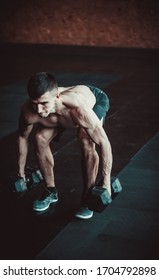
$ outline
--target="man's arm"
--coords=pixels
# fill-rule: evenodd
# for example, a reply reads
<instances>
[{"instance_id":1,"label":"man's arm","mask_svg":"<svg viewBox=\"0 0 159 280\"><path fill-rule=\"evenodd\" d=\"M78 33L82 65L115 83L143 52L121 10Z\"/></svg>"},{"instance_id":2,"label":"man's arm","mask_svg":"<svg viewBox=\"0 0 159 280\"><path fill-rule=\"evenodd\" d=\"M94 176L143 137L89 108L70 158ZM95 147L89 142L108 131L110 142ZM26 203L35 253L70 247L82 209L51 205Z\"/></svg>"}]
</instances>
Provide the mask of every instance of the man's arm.
<instances>
[{"instance_id":1,"label":"man's arm","mask_svg":"<svg viewBox=\"0 0 159 280\"><path fill-rule=\"evenodd\" d=\"M75 123L84 128L94 143L95 143L99 146L100 150L100 159L102 167L102 181L103 179L102 185L106 187L110 188L110 180L112 165L112 152L110 143L106 134L102 126L100 121L93 111L93 110L90 109L79 108L72 110L72 117Z\"/></svg>"},{"instance_id":2,"label":"man's arm","mask_svg":"<svg viewBox=\"0 0 159 280\"><path fill-rule=\"evenodd\" d=\"M17 151L18 163L17 161L18 167L18 176L24 178L25 180L25 167L28 151L28 138L32 130L33 126L33 124L28 124L24 116L23 112L22 111L19 120L18 136L17 139Z\"/></svg>"},{"instance_id":3,"label":"man's arm","mask_svg":"<svg viewBox=\"0 0 159 280\"><path fill-rule=\"evenodd\" d=\"M100 158L102 170L102 181L103 179L102 185L110 188L111 183L110 181L111 177L112 161L112 152L110 143L106 134L102 126L98 125L93 128L87 128L85 129L92 140L99 146L100 150Z\"/></svg>"}]
</instances>

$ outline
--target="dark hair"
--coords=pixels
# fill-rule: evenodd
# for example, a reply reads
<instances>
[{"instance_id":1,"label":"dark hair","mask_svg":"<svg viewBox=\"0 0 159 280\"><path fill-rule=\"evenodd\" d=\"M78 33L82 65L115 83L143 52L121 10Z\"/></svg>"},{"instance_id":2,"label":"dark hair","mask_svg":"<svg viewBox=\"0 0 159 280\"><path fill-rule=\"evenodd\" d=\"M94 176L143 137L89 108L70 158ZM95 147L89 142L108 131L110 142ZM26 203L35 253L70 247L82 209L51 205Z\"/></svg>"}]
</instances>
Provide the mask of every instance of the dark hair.
<instances>
[{"instance_id":1,"label":"dark hair","mask_svg":"<svg viewBox=\"0 0 159 280\"><path fill-rule=\"evenodd\" d=\"M27 87L29 97L34 100L38 99L41 96L46 92L49 91L54 90L52 89L57 88L57 83L55 78L52 74L44 72L39 72L34 75L29 79Z\"/></svg>"}]
</instances>

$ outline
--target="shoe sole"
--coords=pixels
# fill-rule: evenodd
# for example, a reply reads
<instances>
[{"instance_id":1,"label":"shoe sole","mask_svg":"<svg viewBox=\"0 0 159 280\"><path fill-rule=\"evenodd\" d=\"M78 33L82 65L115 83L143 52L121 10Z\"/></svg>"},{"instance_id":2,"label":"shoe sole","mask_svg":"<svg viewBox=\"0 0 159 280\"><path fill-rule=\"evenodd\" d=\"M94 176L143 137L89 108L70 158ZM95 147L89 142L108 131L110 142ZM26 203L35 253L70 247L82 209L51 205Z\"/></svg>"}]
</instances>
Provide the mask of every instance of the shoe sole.
<instances>
[{"instance_id":1,"label":"shoe sole","mask_svg":"<svg viewBox=\"0 0 159 280\"><path fill-rule=\"evenodd\" d=\"M51 204L58 201L58 200L58 199L51 202L44 208L34 208L33 206L33 210L36 211L41 212L46 210L50 207L50 203Z\"/></svg>"},{"instance_id":2,"label":"shoe sole","mask_svg":"<svg viewBox=\"0 0 159 280\"><path fill-rule=\"evenodd\" d=\"M93 217L93 214L92 214L88 216L83 216L76 214L75 213L75 217L81 219L89 219Z\"/></svg>"}]
</instances>

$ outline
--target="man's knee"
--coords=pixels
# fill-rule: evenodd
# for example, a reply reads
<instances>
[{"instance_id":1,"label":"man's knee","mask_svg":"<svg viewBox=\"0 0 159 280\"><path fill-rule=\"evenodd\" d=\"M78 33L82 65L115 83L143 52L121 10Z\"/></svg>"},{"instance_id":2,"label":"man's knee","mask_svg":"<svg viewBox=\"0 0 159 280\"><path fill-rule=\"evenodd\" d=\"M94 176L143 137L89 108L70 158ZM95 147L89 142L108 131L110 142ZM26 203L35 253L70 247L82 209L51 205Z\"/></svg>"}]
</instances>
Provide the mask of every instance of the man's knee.
<instances>
[{"instance_id":1,"label":"man's knee","mask_svg":"<svg viewBox=\"0 0 159 280\"><path fill-rule=\"evenodd\" d=\"M47 128L43 128L45 129L41 129L37 130L35 137L35 141L38 146L46 148L44 147L47 147L49 145L53 138L57 136L57 131L58 133L57 129Z\"/></svg>"},{"instance_id":2,"label":"man's knee","mask_svg":"<svg viewBox=\"0 0 159 280\"><path fill-rule=\"evenodd\" d=\"M35 136L35 138L36 146L45 148L46 147L48 146L50 142L48 138L47 139L46 134L45 136L42 132L38 131Z\"/></svg>"}]
</instances>

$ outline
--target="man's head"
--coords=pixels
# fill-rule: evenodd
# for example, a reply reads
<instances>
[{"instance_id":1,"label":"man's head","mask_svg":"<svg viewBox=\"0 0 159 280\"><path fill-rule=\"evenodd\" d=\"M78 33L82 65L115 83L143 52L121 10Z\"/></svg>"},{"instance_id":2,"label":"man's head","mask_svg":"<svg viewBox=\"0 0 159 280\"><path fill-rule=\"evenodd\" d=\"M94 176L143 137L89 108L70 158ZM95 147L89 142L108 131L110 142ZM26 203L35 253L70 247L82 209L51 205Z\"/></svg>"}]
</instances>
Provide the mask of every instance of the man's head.
<instances>
[{"instance_id":1,"label":"man's head","mask_svg":"<svg viewBox=\"0 0 159 280\"><path fill-rule=\"evenodd\" d=\"M54 109L54 100L58 93L58 88L57 83L53 75L49 73L43 72L39 72L34 75L29 79L27 88L28 90L28 94L29 96L33 106L37 113L42 117L47 117Z\"/></svg>"}]
</instances>

